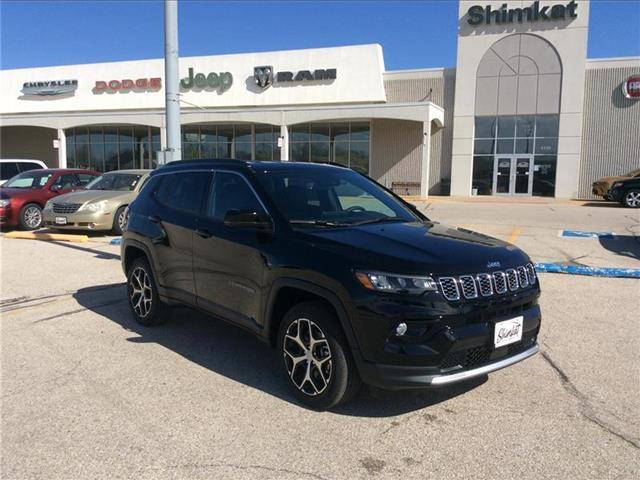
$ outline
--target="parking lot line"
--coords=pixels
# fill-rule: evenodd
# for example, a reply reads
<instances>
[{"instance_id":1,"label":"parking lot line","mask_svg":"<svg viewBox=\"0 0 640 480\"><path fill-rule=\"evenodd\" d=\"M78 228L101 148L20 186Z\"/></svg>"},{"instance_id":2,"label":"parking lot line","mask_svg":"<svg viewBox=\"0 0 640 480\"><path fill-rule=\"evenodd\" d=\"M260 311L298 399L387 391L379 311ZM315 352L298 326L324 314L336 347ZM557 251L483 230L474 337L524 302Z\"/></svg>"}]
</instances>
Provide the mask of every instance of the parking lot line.
<instances>
[{"instance_id":1,"label":"parking lot line","mask_svg":"<svg viewBox=\"0 0 640 480\"><path fill-rule=\"evenodd\" d=\"M521 232L521 228L517 227L514 227L509 236L507 240L508 243L514 243L520 234Z\"/></svg>"}]
</instances>

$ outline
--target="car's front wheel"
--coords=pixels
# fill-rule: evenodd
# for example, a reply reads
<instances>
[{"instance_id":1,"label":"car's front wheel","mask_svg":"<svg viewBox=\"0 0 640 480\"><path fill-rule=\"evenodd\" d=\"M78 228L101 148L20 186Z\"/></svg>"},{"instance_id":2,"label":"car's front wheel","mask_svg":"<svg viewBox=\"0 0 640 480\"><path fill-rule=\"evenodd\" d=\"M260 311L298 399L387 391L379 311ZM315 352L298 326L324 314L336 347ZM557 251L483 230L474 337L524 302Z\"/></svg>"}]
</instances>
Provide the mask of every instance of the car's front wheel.
<instances>
[{"instance_id":1,"label":"car's front wheel","mask_svg":"<svg viewBox=\"0 0 640 480\"><path fill-rule=\"evenodd\" d=\"M42 225L43 220L42 215L42 209L36 204L31 203L24 206L21 210L19 216L19 220L20 228L24 230L34 230L40 228Z\"/></svg>"},{"instance_id":2,"label":"car's front wheel","mask_svg":"<svg viewBox=\"0 0 640 480\"><path fill-rule=\"evenodd\" d=\"M128 271L127 280L127 294L129 307L137 322L146 326L163 323L166 319L170 307L164 303L160 301L156 283L152 270L146 258L140 257L133 261Z\"/></svg>"},{"instance_id":3,"label":"car's front wheel","mask_svg":"<svg viewBox=\"0 0 640 480\"><path fill-rule=\"evenodd\" d=\"M361 384L348 344L334 312L324 302L303 302L291 308L284 318L280 326L278 338L278 350L282 359L282 369L295 396L303 403L315 409L329 409L349 400L359 391Z\"/></svg>"},{"instance_id":4,"label":"car's front wheel","mask_svg":"<svg viewBox=\"0 0 640 480\"><path fill-rule=\"evenodd\" d=\"M631 189L625 193L622 202L625 207L632 208L640 208L640 189Z\"/></svg>"},{"instance_id":5,"label":"car's front wheel","mask_svg":"<svg viewBox=\"0 0 640 480\"><path fill-rule=\"evenodd\" d=\"M117 210L114 216L113 225L112 230L115 235L122 235L126 227L127 221L127 211L126 206L120 206Z\"/></svg>"}]
</instances>

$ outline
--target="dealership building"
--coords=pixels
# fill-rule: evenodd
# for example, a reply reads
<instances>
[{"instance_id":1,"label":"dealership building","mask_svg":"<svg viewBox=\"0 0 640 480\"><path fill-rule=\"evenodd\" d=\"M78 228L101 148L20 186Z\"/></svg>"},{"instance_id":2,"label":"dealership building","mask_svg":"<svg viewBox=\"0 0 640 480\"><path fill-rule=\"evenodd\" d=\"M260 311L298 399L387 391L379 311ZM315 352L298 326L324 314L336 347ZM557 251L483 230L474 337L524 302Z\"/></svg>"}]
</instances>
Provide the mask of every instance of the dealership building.
<instances>
[{"instance_id":1,"label":"dealership building","mask_svg":"<svg viewBox=\"0 0 640 480\"><path fill-rule=\"evenodd\" d=\"M584 0L459 1L456 67L386 71L381 45L367 45L216 56L180 57L181 94L182 158L232 158L248 160L313 161L342 163L364 172L398 193L409 195L514 195L591 198L591 182L601 176L620 174L640 166L640 58L586 59L590 3ZM37 158L54 167L77 167L106 171L128 168L152 168L160 164L166 143L164 107L164 60L147 60L0 71L0 158ZM426 56L433 44L414 49Z\"/></svg>"}]
</instances>

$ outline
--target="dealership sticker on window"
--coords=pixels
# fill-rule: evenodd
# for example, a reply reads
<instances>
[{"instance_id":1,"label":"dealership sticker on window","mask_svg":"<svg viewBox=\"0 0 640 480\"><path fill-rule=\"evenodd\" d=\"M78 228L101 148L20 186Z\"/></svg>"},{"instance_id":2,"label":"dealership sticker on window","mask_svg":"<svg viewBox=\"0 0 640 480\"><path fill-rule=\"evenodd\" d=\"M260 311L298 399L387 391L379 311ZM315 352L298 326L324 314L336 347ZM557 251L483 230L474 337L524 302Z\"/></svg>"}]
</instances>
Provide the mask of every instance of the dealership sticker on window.
<instances>
[{"instance_id":1,"label":"dealership sticker on window","mask_svg":"<svg viewBox=\"0 0 640 480\"><path fill-rule=\"evenodd\" d=\"M494 344L495 348L499 348L520 341L522 338L523 322L523 315L512 319L495 323L494 338Z\"/></svg>"}]
</instances>

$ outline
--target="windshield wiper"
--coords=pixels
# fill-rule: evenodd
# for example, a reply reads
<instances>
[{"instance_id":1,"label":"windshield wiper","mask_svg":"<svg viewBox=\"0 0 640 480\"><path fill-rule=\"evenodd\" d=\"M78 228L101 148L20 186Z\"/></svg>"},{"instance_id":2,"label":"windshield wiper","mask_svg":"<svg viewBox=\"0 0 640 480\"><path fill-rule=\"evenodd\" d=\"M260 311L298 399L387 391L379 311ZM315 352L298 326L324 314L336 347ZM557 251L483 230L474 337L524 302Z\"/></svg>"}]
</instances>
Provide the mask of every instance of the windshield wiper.
<instances>
[{"instance_id":1,"label":"windshield wiper","mask_svg":"<svg viewBox=\"0 0 640 480\"><path fill-rule=\"evenodd\" d=\"M344 226L349 224L339 223L322 220L301 220L295 219L289 221L290 224L297 225L301 225L324 226Z\"/></svg>"},{"instance_id":2,"label":"windshield wiper","mask_svg":"<svg viewBox=\"0 0 640 480\"><path fill-rule=\"evenodd\" d=\"M364 220L359 222L356 222L349 225L358 226L369 224L385 223L390 222L400 222L405 220L400 218L386 217L380 217L382 218Z\"/></svg>"}]
</instances>

